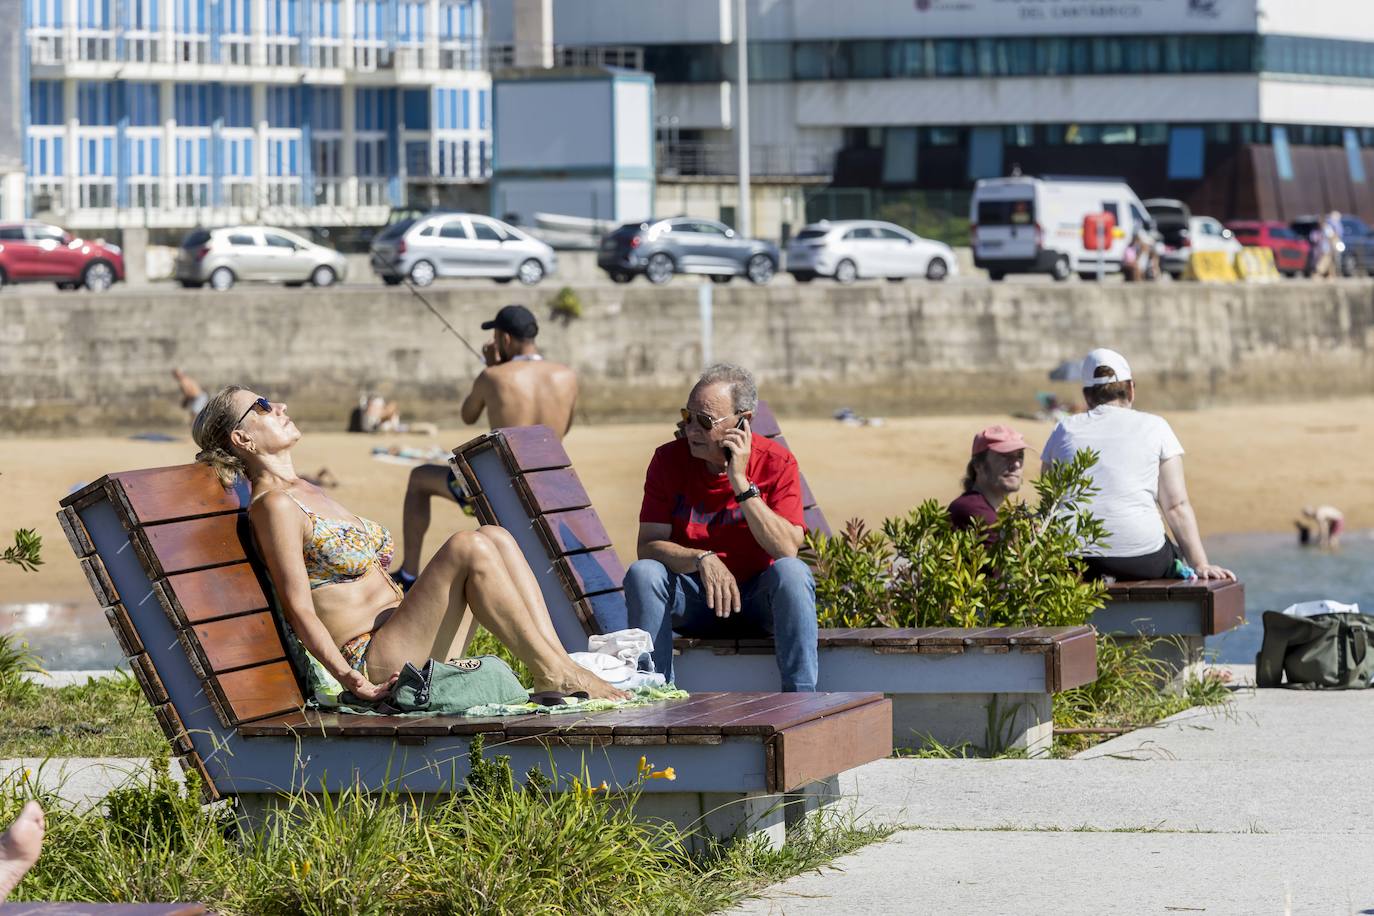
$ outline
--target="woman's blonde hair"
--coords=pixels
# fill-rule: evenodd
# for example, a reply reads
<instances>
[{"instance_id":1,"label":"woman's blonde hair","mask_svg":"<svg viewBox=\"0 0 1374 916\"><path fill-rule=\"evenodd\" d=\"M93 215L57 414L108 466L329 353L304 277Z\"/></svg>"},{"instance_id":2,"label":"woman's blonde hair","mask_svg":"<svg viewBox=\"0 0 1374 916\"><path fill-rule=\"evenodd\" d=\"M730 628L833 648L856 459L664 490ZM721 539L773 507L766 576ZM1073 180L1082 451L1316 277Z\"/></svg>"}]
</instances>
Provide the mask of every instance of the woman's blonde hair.
<instances>
[{"instance_id":1,"label":"woman's blonde hair","mask_svg":"<svg viewBox=\"0 0 1374 916\"><path fill-rule=\"evenodd\" d=\"M242 459L234 452L230 437L239 415L234 402L236 393L245 390L242 386L230 385L213 395L197 416L192 427L192 438L200 449L194 460L212 468L224 489L231 489L239 477L246 474L246 467Z\"/></svg>"}]
</instances>

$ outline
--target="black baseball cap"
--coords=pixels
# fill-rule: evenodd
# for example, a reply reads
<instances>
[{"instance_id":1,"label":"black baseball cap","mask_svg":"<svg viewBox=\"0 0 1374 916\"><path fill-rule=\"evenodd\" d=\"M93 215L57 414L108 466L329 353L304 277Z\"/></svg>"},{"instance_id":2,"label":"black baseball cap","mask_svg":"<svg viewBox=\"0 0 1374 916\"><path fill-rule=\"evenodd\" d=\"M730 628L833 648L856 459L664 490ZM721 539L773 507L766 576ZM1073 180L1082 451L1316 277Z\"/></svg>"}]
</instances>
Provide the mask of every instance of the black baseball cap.
<instances>
[{"instance_id":1,"label":"black baseball cap","mask_svg":"<svg viewBox=\"0 0 1374 916\"><path fill-rule=\"evenodd\" d=\"M498 329L520 339L531 339L537 336L538 330L538 323L534 315L526 307L516 304L511 304L503 307L499 310L494 319L480 324L483 330Z\"/></svg>"}]
</instances>

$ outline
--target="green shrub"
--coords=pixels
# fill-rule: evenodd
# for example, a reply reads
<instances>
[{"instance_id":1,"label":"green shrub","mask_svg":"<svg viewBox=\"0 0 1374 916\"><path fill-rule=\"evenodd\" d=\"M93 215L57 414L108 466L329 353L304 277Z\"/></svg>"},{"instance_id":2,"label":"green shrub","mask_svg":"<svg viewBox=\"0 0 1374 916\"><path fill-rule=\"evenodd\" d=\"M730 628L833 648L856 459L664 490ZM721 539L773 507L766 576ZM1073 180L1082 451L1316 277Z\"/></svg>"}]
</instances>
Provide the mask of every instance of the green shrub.
<instances>
[{"instance_id":1,"label":"green shrub","mask_svg":"<svg viewBox=\"0 0 1374 916\"><path fill-rule=\"evenodd\" d=\"M964 531L954 530L945 507L931 499L906 516L885 520L880 531L867 531L861 521L850 521L844 532L831 538L809 533L806 551L814 570L821 627L919 627L1060 626L1081 624L1103 604L1104 586L1082 580L1083 562L1074 555L1103 541L1103 527L1082 505L1095 490L1088 475L1098 456L1086 450L1069 462L1049 466L1034 485L1039 499L1034 507L1009 500L999 508L997 523L989 531L980 524Z\"/></svg>"},{"instance_id":2,"label":"green shrub","mask_svg":"<svg viewBox=\"0 0 1374 916\"><path fill-rule=\"evenodd\" d=\"M41 555L42 538L33 529L20 529L15 532L15 543L0 553L0 562L16 565L26 571L35 571L43 562Z\"/></svg>"}]
</instances>

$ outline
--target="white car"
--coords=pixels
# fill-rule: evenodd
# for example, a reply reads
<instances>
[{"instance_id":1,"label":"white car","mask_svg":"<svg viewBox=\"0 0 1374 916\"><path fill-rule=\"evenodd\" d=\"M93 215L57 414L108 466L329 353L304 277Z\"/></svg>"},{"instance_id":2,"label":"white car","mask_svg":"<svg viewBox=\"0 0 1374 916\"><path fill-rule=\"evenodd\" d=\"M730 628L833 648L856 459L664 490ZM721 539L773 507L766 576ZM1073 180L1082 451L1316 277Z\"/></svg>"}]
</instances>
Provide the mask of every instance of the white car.
<instances>
[{"instance_id":1,"label":"white car","mask_svg":"<svg viewBox=\"0 0 1374 916\"><path fill-rule=\"evenodd\" d=\"M938 281L957 274L957 262L953 250L946 244L924 238L891 223L868 220L824 221L806 226L790 242L787 249L787 269L798 282L808 282L818 276L828 276L846 284L863 277L882 277L893 281L912 276L922 276L930 280Z\"/></svg>"}]
</instances>

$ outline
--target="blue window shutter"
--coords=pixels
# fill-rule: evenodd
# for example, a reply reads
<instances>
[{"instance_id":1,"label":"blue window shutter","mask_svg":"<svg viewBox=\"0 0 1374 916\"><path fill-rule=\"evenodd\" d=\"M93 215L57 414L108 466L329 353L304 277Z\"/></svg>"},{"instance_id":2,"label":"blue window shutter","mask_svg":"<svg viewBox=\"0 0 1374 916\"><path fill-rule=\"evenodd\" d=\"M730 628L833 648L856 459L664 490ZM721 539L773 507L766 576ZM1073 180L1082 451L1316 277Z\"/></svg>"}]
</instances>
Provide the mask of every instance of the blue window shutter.
<instances>
[{"instance_id":1,"label":"blue window shutter","mask_svg":"<svg viewBox=\"0 0 1374 916\"><path fill-rule=\"evenodd\" d=\"M1280 180L1287 181L1293 180L1294 175L1290 150L1286 127L1275 125L1272 129L1271 134L1277 174Z\"/></svg>"},{"instance_id":2,"label":"blue window shutter","mask_svg":"<svg viewBox=\"0 0 1374 916\"><path fill-rule=\"evenodd\" d=\"M1357 130L1347 127L1343 132L1343 143L1347 158L1349 172L1352 182L1362 184L1366 183L1366 177Z\"/></svg>"},{"instance_id":3,"label":"blue window shutter","mask_svg":"<svg viewBox=\"0 0 1374 916\"><path fill-rule=\"evenodd\" d=\"M1205 141L1203 127L1175 127L1170 129L1168 157L1168 178L1185 180L1200 179L1205 175Z\"/></svg>"}]
</instances>

